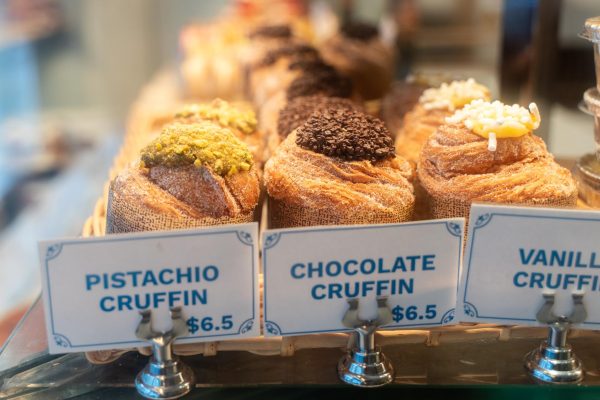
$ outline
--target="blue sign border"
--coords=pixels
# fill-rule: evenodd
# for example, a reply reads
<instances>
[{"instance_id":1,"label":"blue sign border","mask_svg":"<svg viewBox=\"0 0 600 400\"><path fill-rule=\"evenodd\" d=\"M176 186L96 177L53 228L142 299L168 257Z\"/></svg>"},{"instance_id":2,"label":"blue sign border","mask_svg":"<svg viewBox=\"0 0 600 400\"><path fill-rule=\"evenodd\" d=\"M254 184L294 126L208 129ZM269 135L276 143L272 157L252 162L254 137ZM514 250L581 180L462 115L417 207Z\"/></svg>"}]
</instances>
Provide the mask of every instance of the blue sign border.
<instances>
[{"instance_id":1,"label":"blue sign border","mask_svg":"<svg viewBox=\"0 0 600 400\"><path fill-rule=\"evenodd\" d=\"M469 250L469 259L466 267L465 288L463 298L463 310L465 314L473 318L479 318L492 320L509 321L516 321L537 322L535 318L516 318L504 316L492 316L480 315L476 305L474 303L467 300L472 257L476 234L478 230L480 230L489 224L495 216L523 218L548 219L593 222L600 223L600 219L596 218L568 217L563 217L543 215L537 215L519 214L496 212L481 214L476 220L472 229L472 233L471 246ZM600 325L600 322L585 321L582 325Z\"/></svg>"},{"instance_id":2,"label":"blue sign border","mask_svg":"<svg viewBox=\"0 0 600 400\"><path fill-rule=\"evenodd\" d=\"M105 346L131 344L132 346L145 344L140 340L133 341L108 342L104 343L94 343L75 345L71 341L66 335L56 332L54 322L51 288L51 282L49 270L49 261L57 258L60 254L65 246L72 245L86 244L96 242L115 242L166 239L182 237L214 235L229 234L235 234L237 239L244 245L251 247L252 261L252 316L241 323L236 332L224 334L203 335L189 336L178 338L176 342L183 342L201 338L217 338L230 336L247 333L252 328L256 317L255 274L256 276L255 251L252 236L249 232L242 230L225 230L213 232L192 232L173 234L157 235L154 231L151 236L145 237L119 237L116 234L114 238L91 238L84 240L56 242L47 246L44 265L48 289L48 293L50 324L52 335L57 346L65 348L74 348L94 346Z\"/></svg>"},{"instance_id":3,"label":"blue sign border","mask_svg":"<svg viewBox=\"0 0 600 400\"><path fill-rule=\"evenodd\" d=\"M284 230L266 231L264 235L262 250L263 280L263 311L265 332L278 336L338 332L350 331L350 329L336 329L288 332L283 331L280 325L274 321L268 319L267 310L267 295L268 277L267 270L268 250L274 248L279 243L282 236L286 234L290 235L309 232L319 232L342 231L353 230L353 231L397 228L402 226L429 225L445 225L448 233L457 238L458 242L459 253L457 271L457 285L460 277L460 265L462 260L463 242L463 234L461 226L451 221L437 220L417 222L411 222L399 224L385 224L373 226L331 227L326 227L292 230ZM436 326L447 324L454 320L455 316L455 308L452 308L443 313L439 322L411 324L405 325L386 325L384 329L393 328L402 328Z\"/></svg>"}]
</instances>

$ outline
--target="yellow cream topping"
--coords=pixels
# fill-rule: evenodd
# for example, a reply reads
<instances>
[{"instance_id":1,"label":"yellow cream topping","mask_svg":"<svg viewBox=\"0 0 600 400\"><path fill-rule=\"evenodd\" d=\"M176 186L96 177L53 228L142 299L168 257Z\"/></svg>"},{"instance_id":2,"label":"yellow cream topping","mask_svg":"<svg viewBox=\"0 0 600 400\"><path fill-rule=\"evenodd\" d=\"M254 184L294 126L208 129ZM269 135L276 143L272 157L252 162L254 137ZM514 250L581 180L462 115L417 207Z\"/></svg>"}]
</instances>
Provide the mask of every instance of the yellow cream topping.
<instances>
[{"instance_id":1,"label":"yellow cream topping","mask_svg":"<svg viewBox=\"0 0 600 400\"><path fill-rule=\"evenodd\" d=\"M194 118L198 118L213 121L223 126L238 130L247 135L254 133L256 131L257 121L255 113L249 109L245 110L234 106L226 101L219 99L215 99L211 103L193 104L186 105L182 110L175 114L175 118L183 119Z\"/></svg>"},{"instance_id":2,"label":"yellow cream topping","mask_svg":"<svg viewBox=\"0 0 600 400\"><path fill-rule=\"evenodd\" d=\"M511 106L503 104L499 101L495 101L491 103L480 100L475 100L460 110L456 111L451 117L446 118L446 122L455 124L462 123L469 129L476 134L485 138L489 138L493 135L496 138L502 138L519 137L531 132L539 127L541 119L537 106L534 102L529 105L529 110L516 104Z\"/></svg>"},{"instance_id":3,"label":"yellow cream topping","mask_svg":"<svg viewBox=\"0 0 600 400\"><path fill-rule=\"evenodd\" d=\"M432 88L425 90L419 99L420 104L427 110L438 109L446 109L452 111L465 105L476 99L490 100L490 93L488 88L476 82L473 78L467 80L455 81L448 83L442 83L440 87L436 88Z\"/></svg>"},{"instance_id":4,"label":"yellow cream topping","mask_svg":"<svg viewBox=\"0 0 600 400\"><path fill-rule=\"evenodd\" d=\"M206 166L211 168L217 174L223 176L229 176L241 171L248 171L253 163L253 158L246 144L236 137L231 130L208 121L202 121L197 123L189 124L176 123L166 126L158 137L141 151L141 167L148 167L160 165L175 167L180 166L193 165L198 168Z\"/></svg>"}]
</instances>

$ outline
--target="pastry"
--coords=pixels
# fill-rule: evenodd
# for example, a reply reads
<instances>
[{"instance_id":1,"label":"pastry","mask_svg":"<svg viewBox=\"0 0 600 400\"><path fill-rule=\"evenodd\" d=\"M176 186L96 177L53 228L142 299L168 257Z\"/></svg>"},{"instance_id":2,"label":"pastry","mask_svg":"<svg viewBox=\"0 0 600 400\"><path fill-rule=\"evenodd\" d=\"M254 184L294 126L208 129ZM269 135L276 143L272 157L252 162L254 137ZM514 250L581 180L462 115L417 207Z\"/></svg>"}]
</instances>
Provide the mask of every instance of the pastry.
<instances>
[{"instance_id":1,"label":"pastry","mask_svg":"<svg viewBox=\"0 0 600 400\"><path fill-rule=\"evenodd\" d=\"M242 49L240 55L243 65L245 80L245 86L244 90L247 98L251 98L251 92L249 79L252 67L256 65L265 57L268 52L286 45L297 44L302 43L299 39L294 37L291 27L287 24L282 24L278 25L263 25L256 27L247 35L248 39Z\"/></svg>"},{"instance_id":2,"label":"pastry","mask_svg":"<svg viewBox=\"0 0 600 400\"><path fill-rule=\"evenodd\" d=\"M256 64L259 60L263 58L268 51L281 47L293 41L298 41L294 37L290 26L283 24L281 25L264 25L254 28L248 35L248 42L246 47L245 62L250 66Z\"/></svg>"},{"instance_id":3,"label":"pastry","mask_svg":"<svg viewBox=\"0 0 600 400\"><path fill-rule=\"evenodd\" d=\"M208 121L186 124L174 123L165 127L160 135L142 150L139 163L123 170L110 185L107 219L107 233L112 233L189 228L201 226L248 222L252 221L259 196L259 178L249 149L231 130Z\"/></svg>"},{"instance_id":4,"label":"pastry","mask_svg":"<svg viewBox=\"0 0 600 400\"><path fill-rule=\"evenodd\" d=\"M383 123L375 118L357 111L335 110L314 114L301 126L288 135L265 165L264 178L269 197L270 226L274 228L339 224L390 223L410 220L414 204L414 197L412 184L413 170L409 163L395 154L393 143Z\"/></svg>"},{"instance_id":5,"label":"pastry","mask_svg":"<svg viewBox=\"0 0 600 400\"><path fill-rule=\"evenodd\" d=\"M320 94L331 97L355 98L353 84L351 80L338 72L334 67L325 63L321 60L317 60L312 62L298 62L291 65L291 69L298 69L301 73L297 74L286 87L285 96L287 100L302 96L306 96Z\"/></svg>"},{"instance_id":6,"label":"pastry","mask_svg":"<svg viewBox=\"0 0 600 400\"><path fill-rule=\"evenodd\" d=\"M260 164L262 160L264 136L257 129L257 121L255 113L248 104L238 103L230 103L220 99L216 99L209 103L190 104L183 107L175 114L174 121L181 123L195 123L201 121L211 121L231 130L238 138L247 144L249 149L254 156L254 160Z\"/></svg>"},{"instance_id":7,"label":"pastry","mask_svg":"<svg viewBox=\"0 0 600 400\"><path fill-rule=\"evenodd\" d=\"M265 45L268 47L276 47L293 38L292 28L286 24L277 24L275 25L262 25L255 28L247 35L254 42L253 44L258 46Z\"/></svg>"},{"instance_id":8,"label":"pastry","mask_svg":"<svg viewBox=\"0 0 600 400\"><path fill-rule=\"evenodd\" d=\"M443 83L438 87L425 90L420 97L417 105L405 115L402 127L396 137L396 152L414 163L417 161L421 148L430 136L438 127L444 123L445 118L453 114L455 110L459 109L473 100L478 99L490 100L490 94L489 89L471 79L461 81L454 81L449 84Z\"/></svg>"},{"instance_id":9,"label":"pastry","mask_svg":"<svg viewBox=\"0 0 600 400\"><path fill-rule=\"evenodd\" d=\"M289 44L298 44L311 42L313 38L312 26L303 18L294 17L296 18L286 18L283 20L273 20L269 23L254 25L247 34L247 42L244 48L244 60L249 66L257 63L269 51L283 46Z\"/></svg>"},{"instance_id":10,"label":"pastry","mask_svg":"<svg viewBox=\"0 0 600 400\"><path fill-rule=\"evenodd\" d=\"M244 76L240 55L245 38L243 30L233 22L221 21L212 24L196 25L191 25L182 30L180 37L180 44L182 56L180 71L184 84L186 97L203 100L217 97L226 98L231 100L241 98L243 94Z\"/></svg>"},{"instance_id":11,"label":"pastry","mask_svg":"<svg viewBox=\"0 0 600 400\"><path fill-rule=\"evenodd\" d=\"M319 60L319 52L313 47L307 44L291 43L268 51L261 60L251 67L249 73L249 91L250 97L255 107L260 108L271 96L280 91L284 91L291 81L295 79L301 73L300 62L313 61Z\"/></svg>"},{"instance_id":12,"label":"pastry","mask_svg":"<svg viewBox=\"0 0 600 400\"><path fill-rule=\"evenodd\" d=\"M380 117L384 122L390 131L393 137L395 138L403 123L404 117L406 113L413 109L418 102L420 97L426 89L433 87L438 87L443 83L452 81L449 75L441 73L417 73L410 76L404 81L398 81L393 83L390 89L381 102Z\"/></svg>"},{"instance_id":13,"label":"pastry","mask_svg":"<svg viewBox=\"0 0 600 400\"><path fill-rule=\"evenodd\" d=\"M536 106L532 103L528 110L517 105L507 106L497 101L492 103L476 100L446 119L446 123L440 126L423 147L417 171L420 182L427 193L430 207L434 218L456 217L468 217L471 203L475 201L498 203L569 207L576 205L577 191L575 183L569 171L558 165L547 150L543 140L532 133L539 125L540 119Z\"/></svg>"},{"instance_id":14,"label":"pastry","mask_svg":"<svg viewBox=\"0 0 600 400\"><path fill-rule=\"evenodd\" d=\"M314 62L301 62L299 67L301 71L296 78L291 81L287 88L273 95L261 108L259 114L259 126L268 138L274 138L277 144L277 135L275 131L280 112L290 100L300 97L315 96L328 97L349 98L353 96L352 84L349 79L341 75L332 67L319 60Z\"/></svg>"},{"instance_id":15,"label":"pastry","mask_svg":"<svg viewBox=\"0 0 600 400\"><path fill-rule=\"evenodd\" d=\"M283 109L277 113L273 112L263 121L265 127L265 131L268 132L268 142L267 147L270 155L273 153L282 140L284 140L290 133L303 124L317 111L348 110L365 111L363 106L347 98L333 97L328 97L321 94L307 96L301 96L288 101Z\"/></svg>"},{"instance_id":16,"label":"pastry","mask_svg":"<svg viewBox=\"0 0 600 400\"><path fill-rule=\"evenodd\" d=\"M396 137L403 124L404 117L417 103L419 98L427 87L412 83L413 82L394 82L390 91L384 98L381 104L380 117L385 123L391 133L392 137Z\"/></svg>"},{"instance_id":17,"label":"pastry","mask_svg":"<svg viewBox=\"0 0 600 400\"><path fill-rule=\"evenodd\" d=\"M353 22L344 25L338 34L326 41L321 47L321 54L324 60L333 66L343 74L351 78L356 89L363 100L379 99L387 92L393 78L394 56L392 49L381 41L377 27L359 22Z\"/></svg>"}]
</instances>

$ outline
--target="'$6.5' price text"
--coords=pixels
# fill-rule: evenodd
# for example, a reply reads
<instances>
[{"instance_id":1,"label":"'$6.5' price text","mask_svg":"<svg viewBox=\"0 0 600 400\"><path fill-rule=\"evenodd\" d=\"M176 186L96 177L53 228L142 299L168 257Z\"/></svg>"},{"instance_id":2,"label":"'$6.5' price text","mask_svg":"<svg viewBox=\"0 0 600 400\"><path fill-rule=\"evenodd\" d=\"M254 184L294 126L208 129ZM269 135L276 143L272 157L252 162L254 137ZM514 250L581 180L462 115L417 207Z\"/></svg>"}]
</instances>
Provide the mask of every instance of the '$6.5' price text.
<instances>
[{"instance_id":1,"label":"'$6.5' price text","mask_svg":"<svg viewBox=\"0 0 600 400\"><path fill-rule=\"evenodd\" d=\"M233 321L231 315L225 315L220 318L214 318L209 316L198 319L198 318L192 316L186 321L190 334L194 334L199 331L208 332L227 331L233 327Z\"/></svg>"},{"instance_id":2,"label":"'$6.5' price text","mask_svg":"<svg viewBox=\"0 0 600 400\"><path fill-rule=\"evenodd\" d=\"M403 320L413 321L416 320L430 320L436 318L437 314L436 305L432 304L424 306L424 310L415 305L404 307L397 305L392 309L393 321L397 323Z\"/></svg>"}]
</instances>

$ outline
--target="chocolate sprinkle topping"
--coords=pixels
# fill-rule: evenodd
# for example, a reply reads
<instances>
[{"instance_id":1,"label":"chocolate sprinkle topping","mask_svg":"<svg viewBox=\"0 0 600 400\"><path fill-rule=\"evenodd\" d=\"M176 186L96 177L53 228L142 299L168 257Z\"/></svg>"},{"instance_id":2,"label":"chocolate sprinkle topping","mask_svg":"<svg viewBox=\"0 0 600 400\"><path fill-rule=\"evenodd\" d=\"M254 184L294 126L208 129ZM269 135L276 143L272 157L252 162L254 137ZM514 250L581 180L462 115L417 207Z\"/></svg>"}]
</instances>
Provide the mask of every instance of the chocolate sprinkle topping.
<instances>
[{"instance_id":1,"label":"chocolate sprinkle topping","mask_svg":"<svg viewBox=\"0 0 600 400\"><path fill-rule=\"evenodd\" d=\"M368 160L374 162L395 156L393 141L382 121L358 111L335 110L333 111L317 112L310 117L308 121L297 130L296 144L301 147L331 157L341 158L346 161Z\"/></svg>"},{"instance_id":2,"label":"chocolate sprinkle topping","mask_svg":"<svg viewBox=\"0 0 600 400\"><path fill-rule=\"evenodd\" d=\"M263 26L256 29L247 36L252 39L264 37L265 38L282 38L280 39L291 38L292 34L291 28L287 25L272 25L268 26Z\"/></svg>"},{"instance_id":3,"label":"chocolate sprinkle topping","mask_svg":"<svg viewBox=\"0 0 600 400\"><path fill-rule=\"evenodd\" d=\"M282 46L272 50L268 51L258 65L258 67L265 67L275 64L280 58L289 57L293 57L294 61L305 59L318 59L319 57L318 51L312 46L304 44L291 44Z\"/></svg>"},{"instance_id":4,"label":"chocolate sprinkle topping","mask_svg":"<svg viewBox=\"0 0 600 400\"><path fill-rule=\"evenodd\" d=\"M304 123L317 111L351 110L360 111L364 111L362 107L348 99L335 97L327 97L320 95L298 97L288 102L284 108L279 112L278 125L277 129L280 136L283 139L289 135L292 131Z\"/></svg>"},{"instance_id":5,"label":"chocolate sprinkle topping","mask_svg":"<svg viewBox=\"0 0 600 400\"><path fill-rule=\"evenodd\" d=\"M346 24L341 27L341 33L347 38L359 40L363 41L367 41L379 35L378 28L375 26L367 23L361 22L351 22Z\"/></svg>"},{"instance_id":6,"label":"chocolate sprinkle topping","mask_svg":"<svg viewBox=\"0 0 600 400\"><path fill-rule=\"evenodd\" d=\"M352 83L350 79L341 75L333 67L328 66L321 68L306 72L292 81L287 90L287 99L291 100L297 97L315 95L319 94L330 97L336 97L349 98L352 94Z\"/></svg>"}]
</instances>

